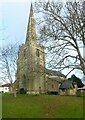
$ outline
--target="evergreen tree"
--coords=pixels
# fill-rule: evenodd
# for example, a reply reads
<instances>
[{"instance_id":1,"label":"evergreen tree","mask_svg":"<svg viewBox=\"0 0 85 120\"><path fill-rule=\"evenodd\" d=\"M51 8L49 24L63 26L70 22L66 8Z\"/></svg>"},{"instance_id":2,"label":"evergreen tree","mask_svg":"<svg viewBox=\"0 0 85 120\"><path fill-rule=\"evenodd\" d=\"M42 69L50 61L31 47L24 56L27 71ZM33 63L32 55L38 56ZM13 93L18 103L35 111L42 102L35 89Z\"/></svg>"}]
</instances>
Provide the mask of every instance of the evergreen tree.
<instances>
[{"instance_id":1,"label":"evergreen tree","mask_svg":"<svg viewBox=\"0 0 85 120\"><path fill-rule=\"evenodd\" d=\"M73 80L73 82L76 82L78 87L79 87L79 88L84 86L84 85L81 80L81 79L77 77L73 74L70 79L69 77L68 80Z\"/></svg>"}]
</instances>

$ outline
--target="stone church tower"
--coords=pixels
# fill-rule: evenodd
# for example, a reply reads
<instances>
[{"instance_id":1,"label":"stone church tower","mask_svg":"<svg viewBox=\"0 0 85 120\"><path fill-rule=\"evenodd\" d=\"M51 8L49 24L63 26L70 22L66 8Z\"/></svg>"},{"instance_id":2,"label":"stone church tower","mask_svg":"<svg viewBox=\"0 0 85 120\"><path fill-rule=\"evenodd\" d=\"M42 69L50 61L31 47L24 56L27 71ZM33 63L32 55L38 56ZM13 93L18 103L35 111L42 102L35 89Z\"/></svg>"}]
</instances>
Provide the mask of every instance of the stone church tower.
<instances>
[{"instance_id":1,"label":"stone church tower","mask_svg":"<svg viewBox=\"0 0 85 120\"><path fill-rule=\"evenodd\" d=\"M35 93L33 94L40 93L44 93L45 91L45 62L44 47L41 45L37 43L36 37L36 33L35 22L33 12L33 8L31 3L31 5L29 19L27 31L26 40L25 44L22 44L19 48L18 56L17 67L16 82L17 88L18 90L23 89L28 93Z\"/></svg>"}]
</instances>

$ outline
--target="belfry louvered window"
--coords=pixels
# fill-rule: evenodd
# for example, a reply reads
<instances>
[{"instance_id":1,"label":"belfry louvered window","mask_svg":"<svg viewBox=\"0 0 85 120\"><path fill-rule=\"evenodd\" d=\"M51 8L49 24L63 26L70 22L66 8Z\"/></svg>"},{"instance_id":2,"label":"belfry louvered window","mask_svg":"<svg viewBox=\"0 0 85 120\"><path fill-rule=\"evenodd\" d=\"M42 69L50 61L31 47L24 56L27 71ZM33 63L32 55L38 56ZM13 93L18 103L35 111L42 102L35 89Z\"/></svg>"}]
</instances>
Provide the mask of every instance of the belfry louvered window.
<instances>
[{"instance_id":1,"label":"belfry louvered window","mask_svg":"<svg viewBox=\"0 0 85 120\"><path fill-rule=\"evenodd\" d=\"M39 57L40 56L39 51L39 49L36 50L36 55Z\"/></svg>"}]
</instances>

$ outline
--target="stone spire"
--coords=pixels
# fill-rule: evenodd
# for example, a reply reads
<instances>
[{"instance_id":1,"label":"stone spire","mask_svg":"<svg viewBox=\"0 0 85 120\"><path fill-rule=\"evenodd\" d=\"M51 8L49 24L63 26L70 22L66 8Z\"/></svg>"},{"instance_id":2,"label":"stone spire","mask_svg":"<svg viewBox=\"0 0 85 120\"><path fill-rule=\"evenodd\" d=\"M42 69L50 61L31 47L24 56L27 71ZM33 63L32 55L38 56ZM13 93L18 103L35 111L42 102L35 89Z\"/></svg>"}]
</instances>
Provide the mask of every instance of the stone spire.
<instances>
[{"instance_id":1,"label":"stone spire","mask_svg":"<svg viewBox=\"0 0 85 120\"><path fill-rule=\"evenodd\" d=\"M34 18L33 9L32 2L31 5L30 11L28 24L27 31L26 39L26 43L30 41L36 41L36 33L35 22Z\"/></svg>"}]
</instances>

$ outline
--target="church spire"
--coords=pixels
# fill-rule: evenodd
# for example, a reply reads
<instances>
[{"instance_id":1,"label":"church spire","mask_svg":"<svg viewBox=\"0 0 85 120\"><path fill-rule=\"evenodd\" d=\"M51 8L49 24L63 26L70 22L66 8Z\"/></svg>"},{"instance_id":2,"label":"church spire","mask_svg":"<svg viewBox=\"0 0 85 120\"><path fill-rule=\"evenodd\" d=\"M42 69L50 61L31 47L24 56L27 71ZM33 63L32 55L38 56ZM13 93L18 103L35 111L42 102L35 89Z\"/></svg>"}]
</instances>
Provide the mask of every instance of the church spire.
<instances>
[{"instance_id":1,"label":"church spire","mask_svg":"<svg viewBox=\"0 0 85 120\"><path fill-rule=\"evenodd\" d=\"M26 43L32 40L32 41L36 41L36 33L35 22L34 18L33 9L32 2L31 4L30 11L28 24L27 31L26 39Z\"/></svg>"}]
</instances>

